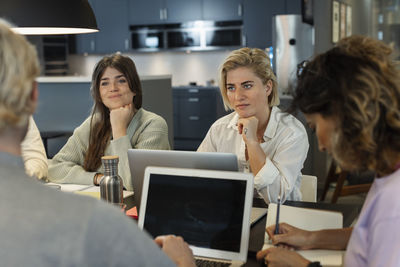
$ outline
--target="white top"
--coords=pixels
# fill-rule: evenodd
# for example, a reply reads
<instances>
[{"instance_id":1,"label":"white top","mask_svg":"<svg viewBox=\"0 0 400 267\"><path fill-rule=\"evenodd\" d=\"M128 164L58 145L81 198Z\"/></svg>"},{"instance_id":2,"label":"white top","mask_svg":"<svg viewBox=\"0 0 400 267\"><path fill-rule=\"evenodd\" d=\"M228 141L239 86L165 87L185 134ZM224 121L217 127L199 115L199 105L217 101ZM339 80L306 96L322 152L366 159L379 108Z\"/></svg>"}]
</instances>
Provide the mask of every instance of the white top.
<instances>
[{"instance_id":1,"label":"white top","mask_svg":"<svg viewBox=\"0 0 400 267\"><path fill-rule=\"evenodd\" d=\"M309 146L307 135L304 126L293 116L283 112L277 107L273 107L271 111L270 118L264 134L264 142L260 144L263 150L267 156L265 164L259 172L255 175L254 186L267 203L272 202L276 202L280 191L280 187L282 187L281 200L301 200L300 186L301 180L301 169L306 158ZM238 158L239 171L246 172L251 172L249 161L246 161L245 154L245 143L236 126L238 119L236 112L232 113L221 118L212 125L203 141L199 146L198 151L205 152L223 152L236 154Z\"/></svg>"},{"instance_id":2,"label":"white top","mask_svg":"<svg viewBox=\"0 0 400 267\"><path fill-rule=\"evenodd\" d=\"M27 133L24 139L21 144L21 150L22 156L24 163L26 172L29 176L33 176L39 179L47 178L48 172L48 167L47 158L44 146L38 129L31 115L29 121L29 125Z\"/></svg>"}]
</instances>

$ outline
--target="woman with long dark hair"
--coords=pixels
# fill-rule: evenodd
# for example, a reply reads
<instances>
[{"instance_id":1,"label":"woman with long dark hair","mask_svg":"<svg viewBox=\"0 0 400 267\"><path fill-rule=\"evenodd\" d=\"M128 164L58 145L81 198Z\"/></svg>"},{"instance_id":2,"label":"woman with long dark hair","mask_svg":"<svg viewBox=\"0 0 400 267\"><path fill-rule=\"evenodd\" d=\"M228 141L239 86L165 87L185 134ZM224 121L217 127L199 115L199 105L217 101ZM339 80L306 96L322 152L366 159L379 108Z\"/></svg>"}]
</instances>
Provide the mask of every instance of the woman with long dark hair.
<instances>
[{"instance_id":1,"label":"woman with long dark hair","mask_svg":"<svg viewBox=\"0 0 400 267\"><path fill-rule=\"evenodd\" d=\"M105 155L119 155L119 173L123 180L125 188L132 191L132 187L126 151L130 148L151 149L169 149L167 124L163 118L142 108L142 88L134 62L128 57L116 54L102 58L97 64L93 73L91 90L94 101L94 105L91 116L76 129L73 135L66 144L52 160L49 169L49 179L54 182L63 183L92 184L98 184L102 176L101 157Z\"/></svg>"}]
</instances>

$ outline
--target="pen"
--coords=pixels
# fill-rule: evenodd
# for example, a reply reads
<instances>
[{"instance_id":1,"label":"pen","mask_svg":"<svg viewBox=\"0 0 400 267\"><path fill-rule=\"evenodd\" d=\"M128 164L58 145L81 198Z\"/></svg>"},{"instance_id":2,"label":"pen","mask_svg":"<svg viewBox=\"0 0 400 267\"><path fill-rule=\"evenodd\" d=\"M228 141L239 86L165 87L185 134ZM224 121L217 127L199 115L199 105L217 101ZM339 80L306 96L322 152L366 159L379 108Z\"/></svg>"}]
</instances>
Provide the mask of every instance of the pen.
<instances>
[{"instance_id":1,"label":"pen","mask_svg":"<svg viewBox=\"0 0 400 267\"><path fill-rule=\"evenodd\" d=\"M281 200L279 195L278 197L277 204L277 208L276 219L275 230L274 234L279 234L279 220L280 212L280 208Z\"/></svg>"}]
</instances>

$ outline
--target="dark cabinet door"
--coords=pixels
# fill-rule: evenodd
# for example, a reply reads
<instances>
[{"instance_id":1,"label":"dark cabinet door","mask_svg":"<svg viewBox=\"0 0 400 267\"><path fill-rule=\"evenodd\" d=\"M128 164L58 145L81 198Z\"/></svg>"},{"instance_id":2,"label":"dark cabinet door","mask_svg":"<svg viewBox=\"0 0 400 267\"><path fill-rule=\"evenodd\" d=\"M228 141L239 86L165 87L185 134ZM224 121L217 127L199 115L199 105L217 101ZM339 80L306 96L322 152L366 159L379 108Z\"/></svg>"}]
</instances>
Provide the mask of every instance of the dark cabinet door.
<instances>
[{"instance_id":1,"label":"dark cabinet door","mask_svg":"<svg viewBox=\"0 0 400 267\"><path fill-rule=\"evenodd\" d=\"M243 0L202 0L203 8L203 19L206 20L227 21L230 20L242 20L243 9L242 4Z\"/></svg>"},{"instance_id":2,"label":"dark cabinet door","mask_svg":"<svg viewBox=\"0 0 400 267\"><path fill-rule=\"evenodd\" d=\"M202 20L201 0L166 0L165 11L166 18L165 18L168 23L176 23L188 21L198 20Z\"/></svg>"},{"instance_id":3,"label":"dark cabinet door","mask_svg":"<svg viewBox=\"0 0 400 267\"><path fill-rule=\"evenodd\" d=\"M273 16L280 14L285 14L285 9L286 3L282 0L277 1L273 0L244 0L244 13L243 18L244 32L246 43L245 45L251 47L255 47L263 49L272 45L272 27Z\"/></svg>"},{"instance_id":4,"label":"dark cabinet door","mask_svg":"<svg viewBox=\"0 0 400 267\"><path fill-rule=\"evenodd\" d=\"M164 11L165 5L165 0L145 0L147 1L139 0L129 0L129 23L132 25L156 24L164 23L165 21L164 17L165 17Z\"/></svg>"},{"instance_id":5,"label":"dark cabinet door","mask_svg":"<svg viewBox=\"0 0 400 267\"><path fill-rule=\"evenodd\" d=\"M96 16L100 32L96 34L96 53L104 53L125 52L130 49L130 35L128 17L128 0L96 0Z\"/></svg>"}]
</instances>

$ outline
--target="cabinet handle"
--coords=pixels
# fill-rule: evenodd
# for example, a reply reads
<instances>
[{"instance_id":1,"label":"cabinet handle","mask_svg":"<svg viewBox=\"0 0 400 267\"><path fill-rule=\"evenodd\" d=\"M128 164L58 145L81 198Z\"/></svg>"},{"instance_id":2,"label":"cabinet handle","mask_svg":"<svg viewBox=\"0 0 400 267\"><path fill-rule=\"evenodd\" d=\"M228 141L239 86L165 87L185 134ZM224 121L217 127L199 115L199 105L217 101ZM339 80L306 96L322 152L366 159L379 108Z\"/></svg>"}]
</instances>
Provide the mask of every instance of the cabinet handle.
<instances>
[{"instance_id":1,"label":"cabinet handle","mask_svg":"<svg viewBox=\"0 0 400 267\"><path fill-rule=\"evenodd\" d=\"M160 20L163 20L164 18L164 14L163 9L158 10L160 11Z\"/></svg>"},{"instance_id":2,"label":"cabinet handle","mask_svg":"<svg viewBox=\"0 0 400 267\"><path fill-rule=\"evenodd\" d=\"M199 102L199 98L188 98L188 101L191 102Z\"/></svg>"},{"instance_id":3,"label":"cabinet handle","mask_svg":"<svg viewBox=\"0 0 400 267\"><path fill-rule=\"evenodd\" d=\"M238 7L238 15L240 18L243 14L243 9L242 4L239 4Z\"/></svg>"},{"instance_id":4,"label":"cabinet handle","mask_svg":"<svg viewBox=\"0 0 400 267\"><path fill-rule=\"evenodd\" d=\"M167 20L168 19L168 15L167 8L164 8L164 19Z\"/></svg>"},{"instance_id":5,"label":"cabinet handle","mask_svg":"<svg viewBox=\"0 0 400 267\"><path fill-rule=\"evenodd\" d=\"M198 93L199 91L199 89L189 89L188 92L191 93Z\"/></svg>"},{"instance_id":6,"label":"cabinet handle","mask_svg":"<svg viewBox=\"0 0 400 267\"><path fill-rule=\"evenodd\" d=\"M125 49L128 50L129 48L129 40L127 39L125 39Z\"/></svg>"},{"instance_id":7,"label":"cabinet handle","mask_svg":"<svg viewBox=\"0 0 400 267\"><path fill-rule=\"evenodd\" d=\"M195 121L196 119L196 121L200 119L199 118L198 116L189 116L189 120Z\"/></svg>"},{"instance_id":8,"label":"cabinet handle","mask_svg":"<svg viewBox=\"0 0 400 267\"><path fill-rule=\"evenodd\" d=\"M90 47L91 51L95 51L95 42L92 40L90 43Z\"/></svg>"}]
</instances>

